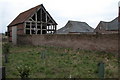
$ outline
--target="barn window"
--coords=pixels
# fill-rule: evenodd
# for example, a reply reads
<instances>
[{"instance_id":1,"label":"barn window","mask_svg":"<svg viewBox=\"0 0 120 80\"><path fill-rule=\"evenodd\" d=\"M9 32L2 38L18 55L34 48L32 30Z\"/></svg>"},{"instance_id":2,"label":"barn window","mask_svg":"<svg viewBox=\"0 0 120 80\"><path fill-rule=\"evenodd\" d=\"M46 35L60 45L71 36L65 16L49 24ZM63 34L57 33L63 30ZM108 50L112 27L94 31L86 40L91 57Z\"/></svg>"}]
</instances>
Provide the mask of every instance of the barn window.
<instances>
[{"instance_id":1,"label":"barn window","mask_svg":"<svg viewBox=\"0 0 120 80\"><path fill-rule=\"evenodd\" d=\"M37 28L40 29L41 28L40 23L37 23Z\"/></svg>"},{"instance_id":2,"label":"barn window","mask_svg":"<svg viewBox=\"0 0 120 80\"><path fill-rule=\"evenodd\" d=\"M46 34L47 32L48 31L44 30L43 29L42 34Z\"/></svg>"},{"instance_id":3,"label":"barn window","mask_svg":"<svg viewBox=\"0 0 120 80\"><path fill-rule=\"evenodd\" d=\"M30 30L26 30L26 34L30 34Z\"/></svg>"},{"instance_id":4,"label":"barn window","mask_svg":"<svg viewBox=\"0 0 120 80\"><path fill-rule=\"evenodd\" d=\"M28 22L26 22L26 28L30 28L30 23Z\"/></svg>"},{"instance_id":5,"label":"barn window","mask_svg":"<svg viewBox=\"0 0 120 80\"><path fill-rule=\"evenodd\" d=\"M32 34L35 34L35 30L31 30Z\"/></svg>"},{"instance_id":6,"label":"barn window","mask_svg":"<svg viewBox=\"0 0 120 80\"><path fill-rule=\"evenodd\" d=\"M36 23L32 22L32 28L35 28L35 24Z\"/></svg>"},{"instance_id":7,"label":"barn window","mask_svg":"<svg viewBox=\"0 0 120 80\"><path fill-rule=\"evenodd\" d=\"M39 30L38 29L37 34L41 34L41 30Z\"/></svg>"},{"instance_id":8,"label":"barn window","mask_svg":"<svg viewBox=\"0 0 120 80\"><path fill-rule=\"evenodd\" d=\"M30 28L30 26L28 25L26 25L26 28Z\"/></svg>"}]
</instances>

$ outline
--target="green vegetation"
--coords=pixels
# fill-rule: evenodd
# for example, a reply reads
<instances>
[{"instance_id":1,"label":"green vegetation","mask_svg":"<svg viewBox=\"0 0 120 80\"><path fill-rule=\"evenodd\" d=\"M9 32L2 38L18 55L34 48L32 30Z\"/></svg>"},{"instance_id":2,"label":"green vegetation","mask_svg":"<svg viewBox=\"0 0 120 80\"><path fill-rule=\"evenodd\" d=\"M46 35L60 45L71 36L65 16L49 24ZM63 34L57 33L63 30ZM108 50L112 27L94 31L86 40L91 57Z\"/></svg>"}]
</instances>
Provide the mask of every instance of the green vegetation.
<instances>
[{"instance_id":1,"label":"green vegetation","mask_svg":"<svg viewBox=\"0 0 120 80\"><path fill-rule=\"evenodd\" d=\"M16 68L19 73L19 74L22 79L27 78L28 78L31 70L30 67L29 67L25 65L21 65Z\"/></svg>"},{"instance_id":2,"label":"green vegetation","mask_svg":"<svg viewBox=\"0 0 120 80\"><path fill-rule=\"evenodd\" d=\"M30 72L28 73L30 78L71 78L98 78L98 64L101 60L102 61L105 63L105 78L117 78L118 76L118 64L117 57L110 53L100 52L84 50L75 50L67 48L52 47L34 46L12 46L10 49L10 53L8 57L9 61L8 63L3 63L4 66L6 66L6 77L9 78L20 78L19 70L16 68L22 65L30 67Z\"/></svg>"},{"instance_id":3,"label":"green vegetation","mask_svg":"<svg viewBox=\"0 0 120 80\"><path fill-rule=\"evenodd\" d=\"M10 52L10 44L8 43L4 43L3 46L3 52L5 59L5 63L9 62L8 61L8 56Z\"/></svg>"}]
</instances>

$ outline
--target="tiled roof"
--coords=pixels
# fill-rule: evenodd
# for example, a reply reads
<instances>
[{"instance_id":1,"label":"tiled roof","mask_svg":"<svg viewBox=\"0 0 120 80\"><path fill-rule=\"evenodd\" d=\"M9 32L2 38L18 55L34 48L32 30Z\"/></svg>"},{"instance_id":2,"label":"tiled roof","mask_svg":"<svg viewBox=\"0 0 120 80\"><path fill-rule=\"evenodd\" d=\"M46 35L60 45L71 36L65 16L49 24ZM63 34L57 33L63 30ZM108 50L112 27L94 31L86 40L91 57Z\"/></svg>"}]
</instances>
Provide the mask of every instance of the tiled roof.
<instances>
[{"instance_id":1,"label":"tiled roof","mask_svg":"<svg viewBox=\"0 0 120 80\"><path fill-rule=\"evenodd\" d=\"M28 18L36 12L39 8L43 7L45 9L42 3L41 5L39 5L30 9L19 14L8 26L13 26L17 24L25 22ZM52 19L53 19L47 11L46 12L51 18ZM53 20L56 25L58 24Z\"/></svg>"},{"instance_id":2,"label":"tiled roof","mask_svg":"<svg viewBox=\"0 0 120 80\"><path fill-rule=\"evenodd\" d=\"M19 14L8 26L12 26L17 24L22 23L32 15L37 9L41 7L41 5L39 5L26 11Z\"/></svg>"},{"instance_id":3,"label":"tiled roof","mask_svg":"<svg viewBox=\"0 0 120 80\"><path fill-rule=\"evenodd\" d=\"M58 34L68 34L70 32L77 32L75 33L82 32L93 32L94 29L87 24L86 22L72 21L68 21L68 23L62 28L58 30L57 31Z\"/></svg>"}]
</instances>

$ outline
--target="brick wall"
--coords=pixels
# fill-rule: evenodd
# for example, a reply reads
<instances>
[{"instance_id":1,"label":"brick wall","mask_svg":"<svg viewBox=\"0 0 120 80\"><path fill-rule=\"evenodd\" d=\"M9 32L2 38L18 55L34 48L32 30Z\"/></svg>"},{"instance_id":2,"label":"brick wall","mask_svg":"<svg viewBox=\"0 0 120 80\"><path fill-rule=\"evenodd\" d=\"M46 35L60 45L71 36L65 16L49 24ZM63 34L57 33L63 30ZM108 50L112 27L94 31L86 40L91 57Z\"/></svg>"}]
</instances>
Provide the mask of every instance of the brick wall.
<instances>
[{"instance_id":1,"label":"brick wall","mask_svg":"<svg viewBox=\"0 0 120 80\"><path fill-rule=\"evenodd\" d=\"M63 34L55 34L51 35L19 35L18 38L18 44L25 45L39 45L46 46L44 45L49 46L53 46L66 47L76 49L80 48L78 49L94 50L109 52L116 53L118 52L118 35L116 34L97 35L93 34L65 34L67 35Z\"/></svg>"},{"instance_id":2,"label":"brick wall","mask_svg":"<svg viewBox=\"0 0 120 80\"><path fill-rule=\"evenodd\" d=\"M15 25L17 26L17 35L21 35L24 34L24 24ZM12 41L12 28L13 26L9 27L8 28L8 32L10 33L9 37L9 41Z\"/></svg>"},{"instance_id":3,"label":"brick wall","mask_svg":"<svg viewBox=\"0 0 120 80\"><path fill-rule=\"evenodd\" d=\"M17 34L19 35L24 34L24 24L21 24L17 25Z\"/></svg>"}]
</instances>

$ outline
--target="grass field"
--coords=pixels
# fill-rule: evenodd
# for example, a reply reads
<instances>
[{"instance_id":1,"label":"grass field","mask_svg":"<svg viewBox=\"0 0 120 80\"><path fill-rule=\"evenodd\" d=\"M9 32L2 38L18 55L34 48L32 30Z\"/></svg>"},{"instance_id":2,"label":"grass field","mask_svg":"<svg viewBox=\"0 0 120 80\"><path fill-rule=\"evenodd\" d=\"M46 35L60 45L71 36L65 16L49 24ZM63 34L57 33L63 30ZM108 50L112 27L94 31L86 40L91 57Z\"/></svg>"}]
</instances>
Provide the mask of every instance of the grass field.
<instances>
[{"instance_id":1,"label":"grass field","mask_svg":"<svg viewBox=\"0 0 120 80\"><path fill-rule=\"evenodd\" d=\"M30 46L12 46L10 49L10 53L8 57L9 62L8 63L4 63L4 58L3 61L3 65L6 66L6 74L7 78L19 78L19 76L18 72L16 68L17 67L21 65L26 65L30 67L31 69L30 76L28 77L33 78L69 78L70 76L73 78L98 78L98 73L97 75L98 69L98 64L101 60L102 61L105 63L105 78L117 78L118 76L118 65L117 56L116 58L113 54L102 52L91 51L83 50L75 50L67 48L52 47ZM41 54L43 53L45 54L45 58L41 58Z\"/></svg>"}]
</instances>

